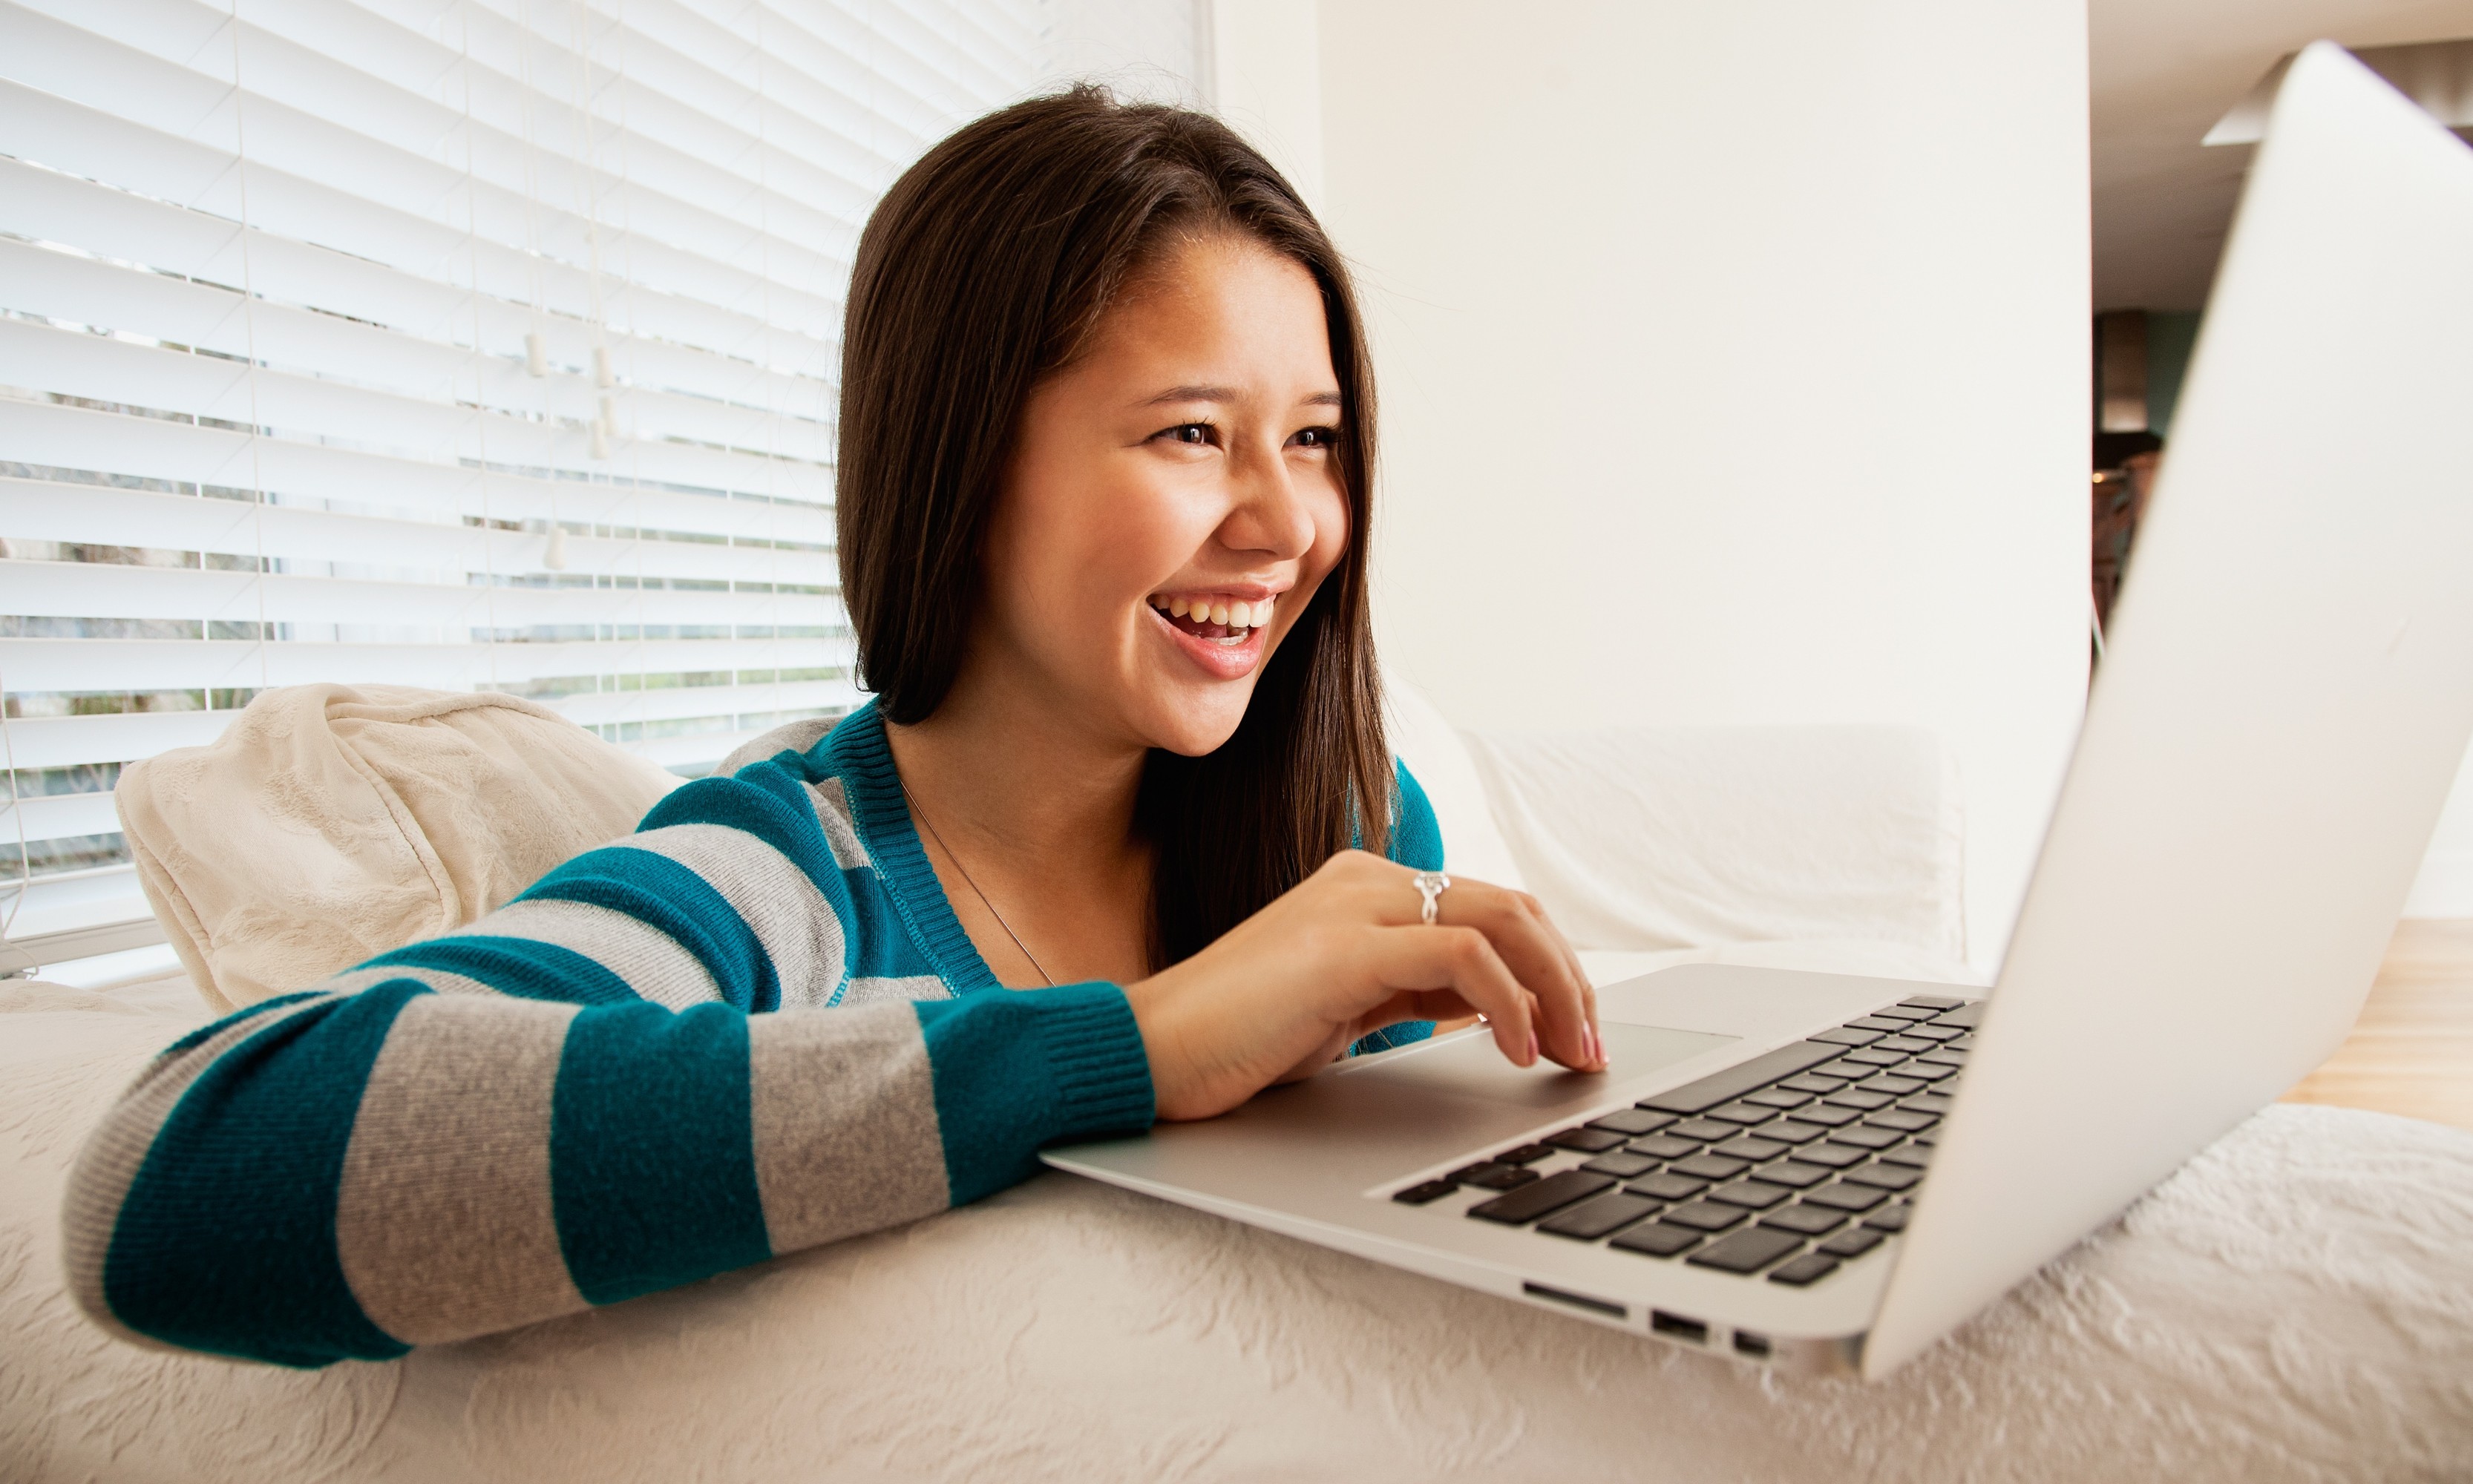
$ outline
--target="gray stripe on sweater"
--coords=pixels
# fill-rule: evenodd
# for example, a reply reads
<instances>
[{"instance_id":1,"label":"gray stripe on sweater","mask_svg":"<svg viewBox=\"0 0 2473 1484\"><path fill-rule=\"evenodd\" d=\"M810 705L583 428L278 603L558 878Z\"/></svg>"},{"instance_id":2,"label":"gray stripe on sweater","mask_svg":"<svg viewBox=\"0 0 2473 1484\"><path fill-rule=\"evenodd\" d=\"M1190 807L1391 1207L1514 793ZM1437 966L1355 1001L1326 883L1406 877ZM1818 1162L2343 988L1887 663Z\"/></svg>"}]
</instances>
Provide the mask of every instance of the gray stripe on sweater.
<instances>
[{"instance_id":1,"label":"gray stripe on sweater","mask_svg":"<svg viewBox=\"0 0 2473 1484\"><path fill-rule=\"evenodd\" d=\"M724 999L711 974L692 952L663 932L628 914L590 903L545 898L529 898L510 903L461 930L460 936L500 935L554 944L594 960L622 979L640 998L677 1010Z\"/></svg>"},{"instance_id":2,"label":"gray stripe on sweater","mask_svg":"<svg viewBox=\"0 0 2473 1484\"><path fill-rule=\"evenodd\" d=\"M943 1210L950 1203L930 1062L917 1015L903 1004L854 1010L796 1009L749 1018L753 1135L756 1177L772 1252L780 1254Z\"/></svg>"},{"instance_id":3,"label":"gray stripe on sweater","mask_svg":"<svg viewBox=\"0 0 2473 1484\"><path fill-rule=\"evenodd\" d=\"M347 1149L334 1217L338 1255L347 1282L372 1323L410 1345L443 1342L543 1320L588 1307L563 1261L548 1170L552 1100L564 1040L580 1006L517 998L426 995L408 1001L395 1022L368 1078Z\"/></svg>"},{"instance_id":4,"label":"gray stripe on sweater","mask_svg":"<svg viewBox=\"0 0 2473 1484\"><path fill-rule=\"evenodd\" d=\"M821 829L836 863L845 870L870 869L872 862L856 832L853 814L841 779L829 778L807 785Z\"/></svg>"},{"instance_id":5,"label":"gray stripe on sweater","mask_svg":"<svg viewBox=\"0 0 2473 1484\"><path fill-rule=\"evenodd\" d=\"M889 1000L909 1001L948 999L953 997L950 988L938 976L930 974L900 977L870 976L852 978L838 1003L843 1006L853 1006Z\"/></svg>"},{"instance_id":6,"label":"gray stripe on sweater","mask_svg":"<svg viewBox=\"0 0 2473 1484\"><path fill-rule=\"evenodd\" d=\"M827 1004L841 981L846 955L845 929L837 914L802 869L761 838L726 825L691 824L661 827L631 837L612 849L636 849L660 854L693 871L722 896L758 940L780 982L781 1007Z\"/></svg>"},{"instance_id":7,"label":"gray stripe on sweater","mask_svg":"<svg viewBox=\"0 0 2473 1484\"><path fill-rule=\"evenodd\" d=\"M85 1140L71 1171L62 1202L62 1255L70 1294L87 1317L121 1338L154 1349L180 1350L125 1328L110 1313L104 1291L105 1266L123 1203L155 1140L183 1094L223 1052L270 1027L332 1001L323 996L248 1017L181 1052L162 1054L154 1059Z\"/></svg>"}]
</instances>

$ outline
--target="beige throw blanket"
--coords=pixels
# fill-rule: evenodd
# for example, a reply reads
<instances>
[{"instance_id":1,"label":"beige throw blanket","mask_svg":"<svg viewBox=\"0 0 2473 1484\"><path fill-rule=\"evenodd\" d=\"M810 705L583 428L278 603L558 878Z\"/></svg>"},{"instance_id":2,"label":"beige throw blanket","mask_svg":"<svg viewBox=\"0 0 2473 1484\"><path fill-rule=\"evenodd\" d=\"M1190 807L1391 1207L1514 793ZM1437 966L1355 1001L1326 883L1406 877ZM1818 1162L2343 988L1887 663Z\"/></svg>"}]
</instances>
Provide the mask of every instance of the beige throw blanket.
<instances>
[{"instance_id":1,"label":"beige throw blanket","mask_svg":"<svg viewBox=\"0 0 2473 1484\"><path fill-rule=\"evenodd\" d=\"M536 704L502 694L440 692L405 687L320 684L277 688L259 695L214 745L173 751L123 770L115 802L150 904L208 1004L225 1011L303 987L373 954L465 924L501 904L563 860L631 831L649 807L681 780Z\"/></svg>"}]
</instances>

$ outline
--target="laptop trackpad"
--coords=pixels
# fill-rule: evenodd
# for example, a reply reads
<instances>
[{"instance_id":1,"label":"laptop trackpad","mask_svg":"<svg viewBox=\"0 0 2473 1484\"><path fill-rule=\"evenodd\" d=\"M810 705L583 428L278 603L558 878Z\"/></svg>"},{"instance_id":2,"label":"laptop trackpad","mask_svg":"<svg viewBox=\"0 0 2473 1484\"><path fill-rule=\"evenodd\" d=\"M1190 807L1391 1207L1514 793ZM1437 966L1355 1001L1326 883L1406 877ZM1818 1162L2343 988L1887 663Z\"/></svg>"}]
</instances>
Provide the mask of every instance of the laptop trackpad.
<instances>
[{"instance_id":1,"label":"laptop trackpad","mask_svg":"<svg viewBox=\"0 0 2473 1484\"><path fill-rule=\"evenodd\" d=\"M1508 1120L1515 1129L1567 1108L1575 1112L1604 1101L1620 1082L1645 1076L1737 1039L1726 1036L1604 1020L1599 1026L1611 1067L1606 1074L1576 1074L1541 1058L1537 1065L1523 1069L1504 1059L1489 1034L1449 1038L1427 1048L1406 1050L1335 1069L1330 1076L1482 1101L1493 1108L1524 1110L1526 1116Z\"/></svg>"}]
</instances>

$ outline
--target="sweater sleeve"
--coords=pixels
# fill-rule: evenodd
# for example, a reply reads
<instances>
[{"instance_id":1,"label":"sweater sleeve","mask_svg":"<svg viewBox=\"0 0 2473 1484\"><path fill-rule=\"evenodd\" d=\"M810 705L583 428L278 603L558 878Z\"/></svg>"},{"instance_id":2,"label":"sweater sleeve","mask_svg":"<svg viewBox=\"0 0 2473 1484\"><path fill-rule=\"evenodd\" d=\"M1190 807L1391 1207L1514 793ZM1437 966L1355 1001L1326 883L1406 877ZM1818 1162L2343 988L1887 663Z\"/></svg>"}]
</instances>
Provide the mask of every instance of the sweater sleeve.
<instances>
[{"instance_id":1,"label":"sweater sleeve","mask_svg":"<svg viewBox=\"0 0 2473 1484\"><path fill-rule=\"evenodd\" d=\"M848 894L811 804L790 778L740 776L675 791L630 839L567 862L505 907L458 933L387 953L307 993L268 1000L183 1038L148 1066L81 1150L63 1213L68 1285L86 1314L127 1338L294 1366L395 1357L413 1346L492 1332L681 1283L802 1248L924 1216L1026 1178L1043 1144L1147 1128L1153 1096L1140 1033L1120 990L1107 984L822 1009L848 963Z\"/></svg>"},{"instance_id":2,"label":"sweater sleeve","mask_svg":"<svg viewBox=\"0 0 2473 1484\"><path fill-rule=\"evenodd\" d=\"M1438 820L1427 796L1405 763L1395 763L1397 792L1394 817L1386 851L1387 859L1418 871L1444 870L1444 848ZM1432 1036L1435 1022L1420 1020L1400 1023L1379 1029L1359 1039L1350 1046L1350 1055L1366 1055L1427 1040Z\"/></svg>"}]
</instances>

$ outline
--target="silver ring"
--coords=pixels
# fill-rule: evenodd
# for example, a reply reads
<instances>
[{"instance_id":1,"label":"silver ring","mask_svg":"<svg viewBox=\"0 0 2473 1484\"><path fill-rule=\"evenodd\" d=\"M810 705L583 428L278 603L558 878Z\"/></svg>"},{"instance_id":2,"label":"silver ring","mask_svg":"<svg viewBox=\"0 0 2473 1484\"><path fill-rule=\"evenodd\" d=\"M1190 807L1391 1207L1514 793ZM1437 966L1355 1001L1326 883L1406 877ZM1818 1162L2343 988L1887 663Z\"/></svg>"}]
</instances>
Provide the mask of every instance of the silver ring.
<instances>
[{"instance_id":1,"label":"silver ring","mask_svg":"<svg viewBox=\"0 0 2473 1484\"><path fill-rule=\"evenodd\" d=\"M1412 878L1412 884L1421 895L1421 922L1426 925L1433 925L1437 921L1439 897L1452 886L1451 878L1441 872L1417 872Z\"/></svg>"}]
</instances>

